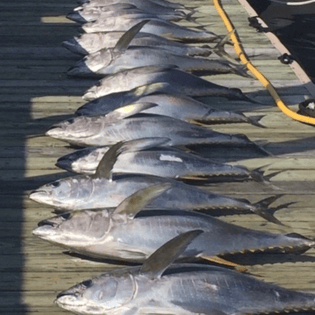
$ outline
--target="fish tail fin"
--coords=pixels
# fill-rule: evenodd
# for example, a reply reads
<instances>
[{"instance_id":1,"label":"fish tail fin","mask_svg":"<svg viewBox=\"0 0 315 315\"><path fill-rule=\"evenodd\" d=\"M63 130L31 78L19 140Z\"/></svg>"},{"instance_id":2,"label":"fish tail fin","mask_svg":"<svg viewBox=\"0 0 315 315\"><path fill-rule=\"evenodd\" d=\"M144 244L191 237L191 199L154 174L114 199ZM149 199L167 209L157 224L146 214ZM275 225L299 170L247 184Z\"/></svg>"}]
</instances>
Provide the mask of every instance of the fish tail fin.
<instances>
[{"instance_id":1,"label":"fish tail fin","mask_svg":"<svg viewBox=\"0 0 315 315\"><path fill-rule=\"evenodd\" d=\"M247 78L249 78L253 79L253 76L247 72L247 68L246 65L237 65L234 63L230 63L231 71L233 73L240 76Z\"/></svg>"},{"instance_id":2,"label":"fish tail fin","mask_svg":"<svg viewBox=\"0 0 315 315\"><path fill-rule=\"evenodd\" d=\"M221 38L214 48L212 49L214 53L216 53L218 56L223 58L234 64L239 65L239 63L229 54L225 51L225 46L226 44L230 44L230 33L225 36Z\"/></svg>"},{"instance_id":3,"label":"fish tail fin","mask_svg":"<svg viewBox=\"0 0 315 315\"><path fill-rule=\"evenodd\" d=\"M264 126L264 125L260 123L260 120L264 117L266 116L264 115L259 115L255 116L247 117L247 122L255 126L262 128L266 128L266 126Z\"/></svg>"},{"instance_id":4,"label":"fish tail fin","mask_svg":"<svg viewBox=\"0 0 315 315\"><path fill-rule=\"evenodd\" d=\"M184 9L189 10L187 11L198 12L198 9L197 11L198 7L194 6L190 7L191 6L184 6Z\"/></svg>"},{"instance_id":5,"label":"fish tail fin","mask_svg":"<svg viewBox=\"0 0 315 315\"><path fill-rule=\"evenodd\" d=\"M278 207L273 209L269 208L270 204L271 204L283 196L283 194L279 194L271 197L266 198L254 204L253 207L252 211L256 214L260 216L270 222L280 225L284 226L285 225L274 216L275 211L279 210L280 208ZM283 206L280 207L283 208Z\"/></svg>"},{"instance_id":6,"label":"fish tail fin","mask_svg":"<svg viewBox=\"0 0 315 315\"><path fill-rule=\"evenodd\" d=\"M282 172L283 171L277 171L267 175L264 175L264 169L269 165L265 165L255 169L250 172L250 175L253 180L257 182L263 183L277 190L282 190L282 189L272 184L270 181L271 178Z\"/></svg>"},{"instance_id":7,"label":"fish tail fin","mask_svg":"<svg viewBox=\"0 0 315 315\"><path fill-rule=\"evenodd\" d=\"M193 17L193 16L197 11L194 7L192 10L188 10L191 12L187 13L186 13L182 11L182 12L184 15L186 20L190 22L198 24L197 21L197 17ZM198 18L200 18L199 16Z\"/></svg>"}]
</instances>

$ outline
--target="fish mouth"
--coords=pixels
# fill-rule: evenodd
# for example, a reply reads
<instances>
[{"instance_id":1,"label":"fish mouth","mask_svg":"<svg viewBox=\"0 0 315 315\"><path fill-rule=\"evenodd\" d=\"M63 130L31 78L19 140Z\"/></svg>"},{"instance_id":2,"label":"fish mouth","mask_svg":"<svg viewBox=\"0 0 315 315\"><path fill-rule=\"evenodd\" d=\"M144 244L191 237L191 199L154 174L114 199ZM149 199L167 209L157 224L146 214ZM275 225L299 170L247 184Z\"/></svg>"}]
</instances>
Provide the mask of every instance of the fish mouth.
<instances>
[{"instance_id":1,"label":"fish mouth","mask_svg":"<svg viewBox=\"0 0 315 315\"><path fill-rule=\"evenodd\" d=\"M42 203L53 205L52 202L50 194L47 191L43 190L34 190L36 191L32 191L29 196L30 199L37 202Z\"/></svg>"},{"instance_id":2,"label":"fish mouth","mask_svg":"<svg viewBox=\"0 0 315 315\"><path fill-rule=\"evenodd\" d=\"M56 300L55 298L55 303L60 307L70 310L74 310L76 308L85 306L84 305L83 301L79 302L78 298L75 294L67 293L67 291L66 291L58 294Z\"/></svg>"}]
</instances>

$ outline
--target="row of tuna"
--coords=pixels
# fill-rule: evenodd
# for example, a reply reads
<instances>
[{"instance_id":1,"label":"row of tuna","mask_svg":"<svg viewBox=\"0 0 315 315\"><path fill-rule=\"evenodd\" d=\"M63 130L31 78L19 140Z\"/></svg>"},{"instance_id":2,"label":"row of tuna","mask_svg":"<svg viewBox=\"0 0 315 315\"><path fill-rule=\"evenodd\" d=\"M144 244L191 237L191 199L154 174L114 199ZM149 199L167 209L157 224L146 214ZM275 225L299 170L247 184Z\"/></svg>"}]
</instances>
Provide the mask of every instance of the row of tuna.
<instances>
[{"instance_id":1,"label":"row of tuna","mask_svg":"<svg viewBox=\"0 0 315 315\"><path fill-rule=\"evenodd\" d=\"M228 37L214 34L197 24L194 15L197 9L162 0L88 0L67 16L82 24L83 34L65 42L64 46L76 53L86 56L68 71L70 76L103 77L99 83L88 90L83 97L88 102L77 110L74 118L54 125L47 131L47 135L84 148L62 157L57 162L57 166L78 174L45 185L30 194L30 198L58 209L61 214L40 222L33 232L36 236L87 257L141 263L141 266L110 271L98 277L82 282L59 294L55 302L61 307L79 314L245 314L308 310L315 309L315 295L291 291L255 279L240 272L246 270L245 266L238 266L224 259L225 255L250 252L302 253L315 246L315 242L297 234L276 234L251 230L227 223L210 215L216 211L253 213L275 224L282 224L274 215L276 209L268 208L280 195L271 196L254 204L244 199L238 199L214 193L195 184L223 181L256 181L264 185L271 185L261 168L250 170L245 167L213 162L187 150L187 146L201 145L250 146L267 153L244 135L223 134L210 129L211 124L226 123L249 123L258 127L264 127L259 122L261 116L249 118L240 113L216 110L194 98L200 96L219 96L227 99L254 102L239 90L217 85L196 76L204 73L214 75L229 73L248 76L244 69L224 51L224 45L228 43ZM236 271L204 263L216 262L235 267ZM213 43L213 47L188 45L188 43ZM192 27L183 27L173 22L184 20Z\"/></svg>"}]
</instances>

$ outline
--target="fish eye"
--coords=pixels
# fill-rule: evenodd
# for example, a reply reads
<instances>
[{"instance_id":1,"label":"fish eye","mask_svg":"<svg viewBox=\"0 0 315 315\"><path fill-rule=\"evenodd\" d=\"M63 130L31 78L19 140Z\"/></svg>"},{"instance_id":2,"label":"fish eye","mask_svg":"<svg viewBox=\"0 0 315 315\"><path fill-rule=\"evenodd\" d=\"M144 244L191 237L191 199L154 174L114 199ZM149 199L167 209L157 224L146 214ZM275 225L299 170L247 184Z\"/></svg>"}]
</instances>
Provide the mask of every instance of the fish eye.
<instances>
[{"instance_id":1,"label":"fish eye","mask_svg":"<svg viewBox=\"0 0 315 315\"><path fill-rule=\"evenodd\" d=\"M64 213L60 215L61 218L65 220L66 220L70 218L71 215L68 211L68 213Z\"/></svg>"},{"instance_id":2,"label":"fish eye","mask_svg":"<svg viewBox=\"0 0 315 315\"><path fill-rule=\"evenodd\" d=\"M53 182L51 185L54 187L59 187L60 186L60 182Z\"/></svg>"},{"instance_id":3,"label":"fish eye","mask_svg":"<svg viewBox=\"0 0 315 315\"><path fill-rule=\"evenodd\" d=\"M74 123L74 119L72 118L67 121L69 124L73 124Z\"/></svg>"},{"instance_id":4,"label":"fish eye","mask_svg":"<svg viewBox=\"0 0 315 315\"><path fill-rule=\"evenodd\" d=\"M88 280L87 280L81 283L81 285L87 288L91 287L92 283L92 280L90 279Z\"/></svg>"}]
</instances>

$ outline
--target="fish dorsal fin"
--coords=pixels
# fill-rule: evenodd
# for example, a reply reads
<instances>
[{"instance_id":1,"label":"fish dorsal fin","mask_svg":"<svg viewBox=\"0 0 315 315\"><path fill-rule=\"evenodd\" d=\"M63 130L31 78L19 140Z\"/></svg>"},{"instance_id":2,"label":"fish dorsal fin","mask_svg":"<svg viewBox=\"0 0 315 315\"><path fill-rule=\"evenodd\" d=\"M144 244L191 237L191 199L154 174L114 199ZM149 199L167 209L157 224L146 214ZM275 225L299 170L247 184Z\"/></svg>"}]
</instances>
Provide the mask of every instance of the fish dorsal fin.
<instances>
[{"instance_id":1,"label":"fish dorsal fin","mask_svg":"<svg viewBox=\"0 0 315 315\"><path fill-rule=\"evenodd\" d=\"M157 104L146 102L143 102L139 103L133 103L119 108L114 110L106 115L106 117L110 120L118 120L126 118L139 113L147 109L157 106Z\"/></svg>"},{"instance_id":2,"label":"fish dorsal fin","mask_svg":"<svg viewBox=\"0 0 315 315\"><path fill-rule=\"evenodd\" d=\"M158 196L167 190L172 186L171 183L161 183L163 184L153 185L140 190L128 197L120 203L113 213L113 215L118 214L125 214L131 219L135 217L137 213L141 211L145 206Z\"/></svg>"},{"instance_id":3,"label":"fish dorsal fin","mask_svg":"<svg viewBox=\"0 0 315 315\"><path fill-rule=\"evenodd\" d=\"M113 50L115 54L121 54L125 52L128 47L130 43L134 38L140 31L144 25L150 21L151 20L146 20L142 21L132 27L122 35L116 44Z\"/></svg>"},{"instance_id":4,"label":"fish dorsal fin","mask_svg":"<svg viewBox=\"0 0 315 315\"><path fill-rule=\"evenodd\" d=\"M94 178L104 178L110 180L111 180L112 171L113 167L117 160L118 156L122 153L123 149L124 142L122 141L121 141L110 147L110 149L105 153L98 166L94 175L90 175Z\"/></svg>"},{"instance_id":5,"label":"fish dorsal fin","mask_svg":"<svg viewBox=\"0 0 315 315\"><path fill-rule=\"evenodd\" d=\"M122 152L127 151L138 151L165 144L171 140L165 137L148 137L134 140L132 140L126 142L122 141L110 147L110 149L105 153L98 166L95 173L92 177L97 178L105 178L109 180L111 179L111 174L113 167L116 162L118 157Z\"/></svg>"},{"instance_id":6,"label":"fish dorsal fin","mask_svg":"<svg viewBox=\"0 0 315 315\"><path fill-rule=\"evenodd\" d=\"M152 254L148 258L143 264L140 270L141 273L145 275L151 279L160 278L163 273L169 266L172 263L180 256L191 242L204 231L200 230L191 230L193 231L186 232L179 235L167 242L159 248Z\"/></svg>"},{"instance_id":7,"label":"fish dorsal fin","mask_svg":"<svg viewBox=\"0 0 315 315\"><path fill-rule=\"evenodd\" d=\"M132 92L134 95L139 97L148 95L159 92L167 92L172 91L172 88L170 84L166 82L156 82L158 83L154 83L140 86L132 90Z\"/></svg>"}]
</instances>

